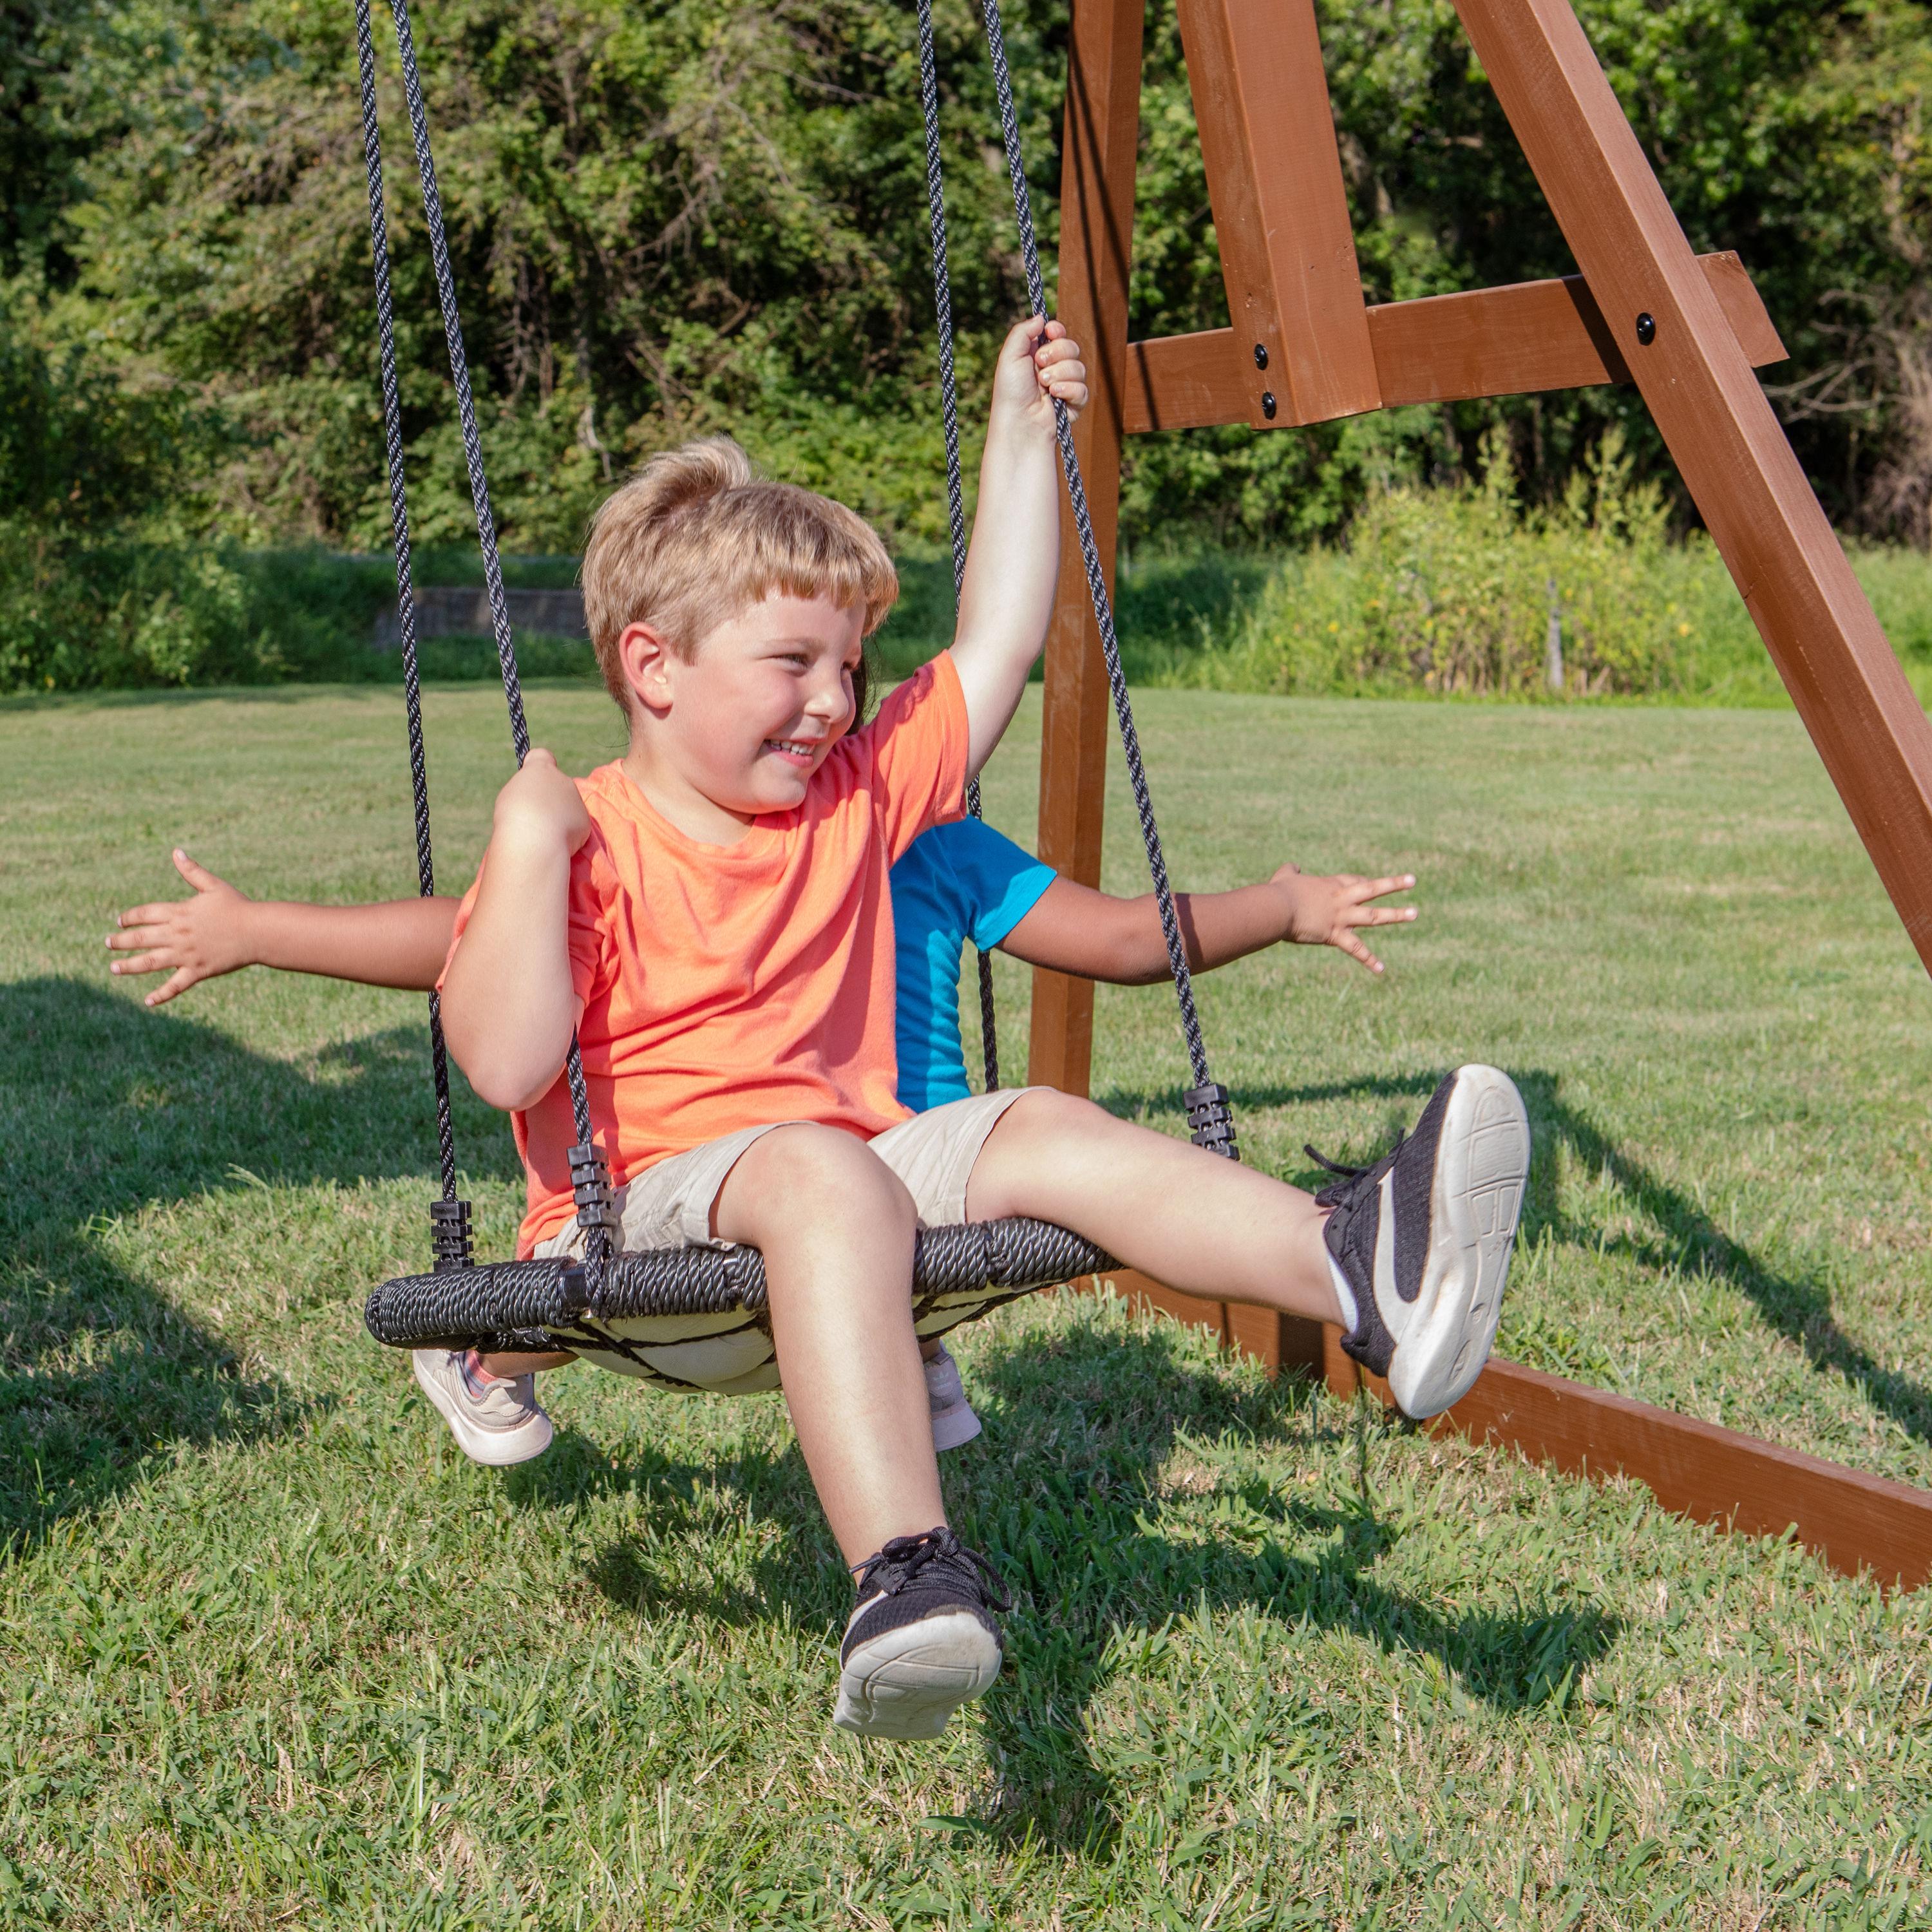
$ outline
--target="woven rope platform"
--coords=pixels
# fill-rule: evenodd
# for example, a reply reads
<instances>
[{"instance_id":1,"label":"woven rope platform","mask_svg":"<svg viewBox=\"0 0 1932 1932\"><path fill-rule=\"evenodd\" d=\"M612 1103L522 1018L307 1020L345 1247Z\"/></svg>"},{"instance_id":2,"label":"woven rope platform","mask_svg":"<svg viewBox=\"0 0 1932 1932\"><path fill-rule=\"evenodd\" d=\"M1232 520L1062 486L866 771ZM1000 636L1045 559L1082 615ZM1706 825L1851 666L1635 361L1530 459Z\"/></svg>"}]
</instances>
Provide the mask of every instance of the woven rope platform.
<instances>
[{"instance_id":1,"label":"woven rope platform","mask_svg":"<svg viewBox=\"0 0 1932 1932\"><path fill-rule=\"evenodd\" d=\"M584 1268L568 1258L508 1262L391 1280L370 1294L364 1322L376 1340L391 1346L572 1350L604 1366L673 1388L738 1394L778 1386L769 1328L763 1258L755 1249L686 1247L619 1256L610 1264L604 1291L593 1306ZM917 1238L912 1288L915 1325L922 1336L937 1335L1041 1286L1111 1268L1113 1260L1094 1244L1050 1223L1014 1219L922 1230Z\"/></svg>"}]
</instances>

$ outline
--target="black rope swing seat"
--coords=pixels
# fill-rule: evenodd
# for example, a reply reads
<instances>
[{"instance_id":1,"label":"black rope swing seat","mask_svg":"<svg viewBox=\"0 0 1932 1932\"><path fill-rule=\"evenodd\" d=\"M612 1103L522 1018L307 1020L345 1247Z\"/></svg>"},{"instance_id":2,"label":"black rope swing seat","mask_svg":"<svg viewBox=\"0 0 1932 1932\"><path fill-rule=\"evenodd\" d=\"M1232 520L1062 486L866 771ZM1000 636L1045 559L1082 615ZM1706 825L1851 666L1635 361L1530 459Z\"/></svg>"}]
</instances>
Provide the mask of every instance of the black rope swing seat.
<instances>
[{"instance_id":1,"label":"black rope swing seat","mask_svg":"<svg viewBox=\"0 0 1932 1932\"><path fill-rule=\"evenodd\" d=\"M625 1255L611 1251L616 1220L608 1169L594 1142L580 1050L573 1037L566 1064L578 1142L568 1156L584 1257L478 1264L473 1258L469 1202L458 1199L447 1061L436 994L428 1011L442 1190L431 1210L434 1271L387 1281L369 1296L364 1320L376 1340L391 1346L572 1350L606 1367L675 1388L736 1394L777 1388L762 1256L754 1248L690 1246ZM915 1325L922 1336L937 1336L1036 1288L1111 1267L1111 1257L1069 1230L1028 1219L921 1229L911 1282ZM1120 662L1111 608L1067 413L1056 400L1057 439L1175 985L1193 1078L1186 1102L1194 1143L1238 1158L1226 1090L1212 1082ZM370 0L356 0L358 62L420 891L434 890ZM530 742L406 0L390 1L513 743L520 765ZM955 592L964 571L966 546L940 146L938 81L929 0L916 0ZM985 0L984 14L1031 308L1044 315L1046 304L997 2ZM989 959L977 962L987 1087L999 1084ZM976 783L967 802L978 814Z\"/></svg>"}]
</instances>

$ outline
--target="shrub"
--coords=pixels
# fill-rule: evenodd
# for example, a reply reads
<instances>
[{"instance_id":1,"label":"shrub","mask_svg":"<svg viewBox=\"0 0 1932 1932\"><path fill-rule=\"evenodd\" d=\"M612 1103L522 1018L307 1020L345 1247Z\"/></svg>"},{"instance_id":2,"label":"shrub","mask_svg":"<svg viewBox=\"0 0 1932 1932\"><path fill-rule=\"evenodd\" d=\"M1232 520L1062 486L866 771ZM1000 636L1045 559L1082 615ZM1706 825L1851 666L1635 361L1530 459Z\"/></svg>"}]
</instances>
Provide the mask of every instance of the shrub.
<instances>
[{"instance_id":1,"label":"shrub","mask_svg":"<svg viewBox=\"0 0 1932 1932\"><path fill-rule=\"evenodd\" d=\"M1612 430L1556 510L1538 515L1521 508L1506 441L1492 435L1479 482L1430 492L1406 487L1387 490L1364 508L1342 550L1318 549L1281 565L1208 681L1294 692L1410 689L1442 694L1528 695L1556 689L1574 694L1654 692L1674 686L1691 622L1669 592L1664 506L1654 487L1636 484L1620 437ZM1559 626L1560 659L1549 650L1552 617Z\"/></svg>"}]
</instances>

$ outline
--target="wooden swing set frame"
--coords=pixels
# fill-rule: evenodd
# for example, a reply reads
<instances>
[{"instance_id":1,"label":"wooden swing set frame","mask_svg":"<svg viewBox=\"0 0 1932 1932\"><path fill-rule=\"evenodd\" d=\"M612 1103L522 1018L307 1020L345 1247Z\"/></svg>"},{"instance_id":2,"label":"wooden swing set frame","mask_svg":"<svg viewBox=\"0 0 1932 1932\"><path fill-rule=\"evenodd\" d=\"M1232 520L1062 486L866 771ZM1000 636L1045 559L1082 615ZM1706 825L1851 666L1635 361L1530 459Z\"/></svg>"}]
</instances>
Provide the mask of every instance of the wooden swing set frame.
<instances>
[{"instance_id":1,"label":"wooden swing set frame","mask_svg":"<svg viewBox=\"0 0 1932 1932\"><path fill-rule=\"evenodd\" d=\"M1463 26L1582 272L1568 278L1373 307L1364 300L1312 0L1176 0L1232 326L1189 335L1130 343L1126 309L1138 136L1144 0L1072 0L1064 146L1058 314L1086 349L1094 398L1074 432L1111 588L1124 435L1217 424L1284 428L1390 407L1634 380L1652 414L1922 962L1932 969L1932 730L1753 372L1786 352L1747 272L1735 254L1694 255L1567 0L1455 0ZM1640 1479L1666 1508L1740 1533L1795 1536L1835 1569L1911 1588L1932 1579L1932 1493L1516 1364L1493 1360L1468 1397L1431 1426L1505 1444L1570 1472ZM1100 640L1084 582L1066 572L1047 649L1037 847L1042 860L1088 885L1099 880L1109 702ZM1343 1353L1334 1327L1180 1294L1126 1270L1107 1278L1129 1297L1208 1328L1272 1368L1318 1377L1341 1396L1388 1392ZM1084 1094L1090 1084L1093 984L1038 969L1032 994L1030 1079Z\"/></svg>"}]
</instances>

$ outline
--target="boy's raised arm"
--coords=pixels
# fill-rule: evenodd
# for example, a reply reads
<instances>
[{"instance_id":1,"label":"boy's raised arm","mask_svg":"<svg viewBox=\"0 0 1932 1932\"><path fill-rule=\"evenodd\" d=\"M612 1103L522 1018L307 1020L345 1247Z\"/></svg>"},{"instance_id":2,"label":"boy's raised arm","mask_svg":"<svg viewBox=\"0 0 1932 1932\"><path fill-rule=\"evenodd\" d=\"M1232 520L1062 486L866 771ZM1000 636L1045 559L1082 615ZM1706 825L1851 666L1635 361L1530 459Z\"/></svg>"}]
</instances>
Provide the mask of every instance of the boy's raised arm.
<instances>
[{"instance_id":1,"label":"boy's raised arm","mask_svg":"<svg viewBox=\"0 0 1932 1932\"><path fill-rule=\"evenodd\" d=\"M105 944L118 955L110 970L118 976L166 972L170 976L144 999L149 1007L162 1005L202 980L254 964L408 990L426 990L434 986L447 953L458 902L442 896L343 906L253 899L176 848L172 862L194 892L188 899L152 902L122 913Z\"/></svg>"},{"instance_id":2,"label":"boy's raised arm","mask_svg":"<svg viewBox=\"0 0 1932 1932\"><path fill-rule=\"evenodd\" d=\"M496 800L493 832L476 901L445 977L442 1013L448 1048L482 1099L506 1111L526 1109L548 1091L563 1067L578 1012L568 950L568 908L572 858L590 836L590 823L574 782L560 772L551 754L534 748Z\"/></svg>"},{"instance_id":3,"label":"boy's raised arm","mask_svg":"<svg viewBox=\"0 0 1932 1932\"><path fill-rule=\"evenodd\" d=\"M1034 316L1010 331L998 358L974 525L952 653L965 697L969 725L969 773L977 773L1009 724L1043 643L1053 604L1059 566L1059 476L1053 403L1056 398L1077 414L1089 397L1078 347L1060 326Z\"/></svg>"}]
</instances>

